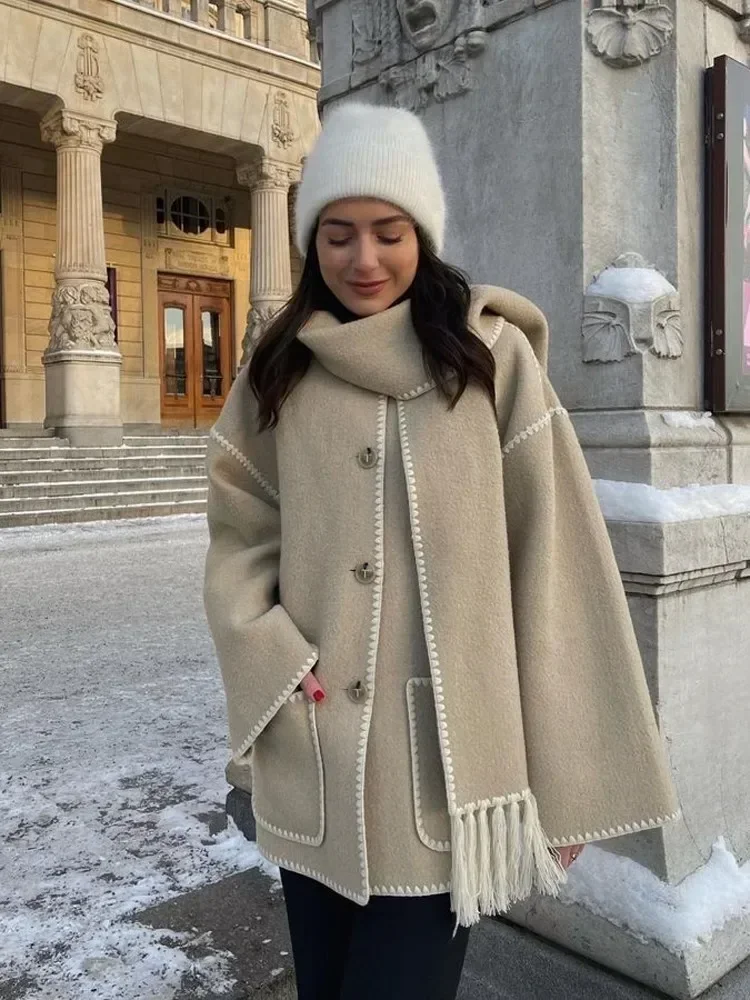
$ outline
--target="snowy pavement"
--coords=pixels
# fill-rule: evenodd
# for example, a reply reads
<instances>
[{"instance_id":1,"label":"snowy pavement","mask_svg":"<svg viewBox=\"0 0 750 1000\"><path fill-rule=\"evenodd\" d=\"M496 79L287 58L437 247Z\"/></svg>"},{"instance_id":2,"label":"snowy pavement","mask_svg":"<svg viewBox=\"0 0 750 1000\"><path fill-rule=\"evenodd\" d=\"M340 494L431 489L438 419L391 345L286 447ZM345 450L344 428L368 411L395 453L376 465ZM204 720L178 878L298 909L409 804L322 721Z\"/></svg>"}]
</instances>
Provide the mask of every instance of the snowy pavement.
<instances>
[{"instance_id":1,"label":"snowy pavement","mask_svg":"<svg viewBox=\"0 0 750 1000\"><path fill-rule=\"evenodd\" d=\"M202 567L208 537L203 515L142 521L5 529L0 536L0 996L31 1000L171 1000L188 973L196 996L220 993L231 985L229 956L210 949L196 961L189 934L169 935L128 919L128 915L261 862L255 849L234 829L211 833L223 825L224 769L228 754L223 694L201 603Z\"/></svg>"}]
</instances>

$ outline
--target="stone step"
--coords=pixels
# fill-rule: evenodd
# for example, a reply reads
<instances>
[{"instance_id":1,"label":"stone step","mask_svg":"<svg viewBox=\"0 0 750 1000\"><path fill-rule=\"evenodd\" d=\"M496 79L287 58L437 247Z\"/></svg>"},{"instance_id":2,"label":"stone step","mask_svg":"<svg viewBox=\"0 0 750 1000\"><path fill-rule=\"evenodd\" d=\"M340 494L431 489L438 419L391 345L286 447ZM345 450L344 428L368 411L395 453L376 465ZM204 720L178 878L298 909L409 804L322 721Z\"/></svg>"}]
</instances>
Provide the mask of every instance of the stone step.
<instances>
[{"instance_id":1,"label":"stone step","mask_svg":"<svg viewBox=\"0 0 750 1000\"><path fill-rule=\"evenodd\" d=\"M171 504L182 501L205 501L207 491L205 484L201 487L182 489L177 488L133 490L119 492L79 493L61 497L58 506L51 502L49 497L17 498L19 497L0 498L0 514L7 512L20 514L47 511L54 512L56 506L70 510L92 508L133 505L142 506L152 504Z\"/></svg>"},{"instance_id":2,"label":"stone step","mask_svg":"<svg viewBox=\"0 0 750 1000\"><path fill-rule=\"evenodd\" d=\"M158 501L150 503L118 504L110 506L101 506L77 508L62 507L54 509L20 512L12 511L0 513L0 528L18 527L56 523L76 523L80 522L153 517L187 514L205 513L206 505L204 498L172 501Z\"/></svg>"},{"instance_id":3,"label":"stone step","mask_svg":"<svg viewBox=\"0 0 750 1000\"><path fill-rule=\"evenodd\" d=\"M194 434L165 434L143 435L137 436L127 435L123 437L123 444L127 446L142 447L158 446L165 443L170 444L192 444L194 443L204 445L208 442L209 436L206 432L196 433Z\"/></svg>"},{"instance_id":4,"label":"stone step","mask_svg":"<svg viewBox=\"0 0 750 1000\"><path fill-rule=\"evenodd\" d=\"M109 468L142 470L146 472L153 469L182 467L187 465L205 468L205 454L201 452L189 452L181 455L154 456L146 457L137 455L123 454L107 457L98 456L82 458L64 457L60 454L49 458L9 459L0 460L0 472L39 471L45 470L50 473L60 470L93 470Z\"/></svg>"},{"instance_id":5,"label":"stone step","mask_svg":"<svg viewBox=\"0 0 750 1000\"><path fill-rule=\"evenodd\" d=\"M0 466L5 461L18 461L49 458L106 458L129 457L146 458L168 456L182 456L200 454L205 454L205 444L182 442L178 444L171 444L133 447L125 445L118 447L62 447L54 446L30 448L7 448L0 441Z\"/></svg>"},{"instance_id":6,"label":"stone step","mask_svg":"<svg viewBox=\"0 0 750 1000\"><path fill-rule=\"evenodd\" d=\"M0 449L23 449L61 447L69 447L69 442L65 439L56 437L51 433L45 436L39 435L27 435L29 436L2 434L0 432Z\"/></svg>"},{"instance_id":7,"label":"stone step","mask_svg":"<svg viewBox=\"0 0 750 1000\"><path fill-rule=\"evenodd\" d=\"M38 498L73 497L82 495L110 494L114 493L119 495L140 492L158 493L165 490L206 489L206 478L200 474L190 476L177 476L122 479L97 479L65 481L50 481L5 485L0 480L0 501L9 498L21 499L30 498Z\"/></svg>"},{"instance_id":8,"label":"stone step","mask_svg":"<svg viewBox=\"0 0 750 1000\"><path fill-rule=\"evenodd\" d=\"M83 468L71 462L55 463L53 468L24 468L8 470L0 464L0 487L30 484L78 482L84 483L107 480L164 479L186 477L200 477L205 481L205 464L202 460L186 464L176 459L156 461L146 467L142 462L132 462L124 466L112 466L105 463L91 467L92 463L83 463ZM174 462L171 466L168 461Z\"/></svg>"},{"instance_id":9,"label":"stone step","mask_svg":"<svg viewBox=\"0 0 750 1000\"><path fill-rule=\"evenodd\" d=\"M0 440L5 439L15 439L23 441L32 439L37 440L48 440L56 437L54 429L40 429L36 428L27 430L19 429L0 428Z\"/></svg>"}]
</instances>

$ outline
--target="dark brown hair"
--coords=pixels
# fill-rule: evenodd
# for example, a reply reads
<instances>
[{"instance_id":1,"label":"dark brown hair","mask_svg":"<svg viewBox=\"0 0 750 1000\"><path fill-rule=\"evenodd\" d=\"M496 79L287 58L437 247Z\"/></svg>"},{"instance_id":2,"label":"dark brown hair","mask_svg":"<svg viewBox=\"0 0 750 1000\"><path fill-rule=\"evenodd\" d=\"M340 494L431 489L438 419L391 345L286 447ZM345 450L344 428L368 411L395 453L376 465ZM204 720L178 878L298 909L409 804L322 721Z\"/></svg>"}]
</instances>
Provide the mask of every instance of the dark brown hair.
<instances>
[{"instance_id":1,"label":"dark brown hair","mask_svg":"<svg viewBox=\"0 0 750 1000\"><path fill-rule=\"evenodd\" d=\"M415 278L404 298L410 298L412 323L422 346L425 368L453 409L471 382L485 389L494 407L495 361L488 347L468 326L470 290L467 278L461 271L445 263L433 251L418 228L419 260ZM284 401L306 372L312 357L310 350L296 338L314 311L326 310L344 322L358 318L344 307L326 285L321 272L313 232L299 285L289 301L269 324L253 352L248 371L250 384L259 404L259 430L275 426Z\"/></svg>"}]
</instances>

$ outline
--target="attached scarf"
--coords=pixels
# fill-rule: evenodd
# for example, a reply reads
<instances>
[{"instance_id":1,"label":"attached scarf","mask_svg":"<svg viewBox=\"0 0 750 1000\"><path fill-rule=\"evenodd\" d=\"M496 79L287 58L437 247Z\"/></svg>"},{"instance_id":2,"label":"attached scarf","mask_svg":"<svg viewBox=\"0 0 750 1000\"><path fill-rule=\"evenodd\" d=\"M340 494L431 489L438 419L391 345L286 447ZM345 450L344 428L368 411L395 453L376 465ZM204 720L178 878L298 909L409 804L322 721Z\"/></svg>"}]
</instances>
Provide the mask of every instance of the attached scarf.
<instances>
[{"instance_id":1,"label":"attached scarf","mask_svg":"<svg viewBox=\"0 0 750 1000\"><path fill-rule=\"evenodd\" d=\"M378 315L343 324L327 313L316 313L299 336L321 365L342 380L396 400L402 460L410 510L411 532L451 826L452 873L451 897L458 924L471 925L483 914L500 914L535 890L556 896L567 877L555 847L612 837L659 826L681 815L655 719L621 581L585 462L571 424L546 377L547 327L543 315L529 301L502 289L479 287L473 291L470 325L492 349L497 363L495 412L485 393L472 385L452 411L426 372L407 300Z\"/></svg>"}]
</instances>

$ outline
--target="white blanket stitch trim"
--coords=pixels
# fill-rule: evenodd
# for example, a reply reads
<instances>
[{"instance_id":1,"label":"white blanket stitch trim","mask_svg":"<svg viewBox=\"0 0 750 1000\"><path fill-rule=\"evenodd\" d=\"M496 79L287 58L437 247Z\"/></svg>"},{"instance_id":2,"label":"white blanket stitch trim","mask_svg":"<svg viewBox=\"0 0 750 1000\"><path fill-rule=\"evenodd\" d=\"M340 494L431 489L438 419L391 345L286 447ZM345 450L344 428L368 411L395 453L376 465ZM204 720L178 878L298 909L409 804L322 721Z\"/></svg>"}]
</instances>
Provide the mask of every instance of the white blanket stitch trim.
<instances>
[{"instance_id":1,"label":"white blanket stitch trim","mask_svg":"<svg viewBox=\"0 0 750 1000\"><path fill-rule=\"evenodd\" d=\"M266 493L274 500L278 502L280 498L280 494L246 456L213 427L210 432L210 436L236 460L241 465L246 469Z\"/></svg>"},{"instance_id":2,"label":"white blanket stitch trim","mask_svg":"<svg viewBox=\"0 0 750 1000\"><path fill-rule=\"evenodd\" d=\"M511 439L507 444L503 446L501 451L503 458L507 455L520 443L535 434L549 424L554 416L567 415L567 410L562 406L558 406L547 411L544 415L534 422L530 424Z\"/></svg>"},{"instance_id":3,"label":"white blanket stitch trim","mask_svg":"<svg viewBox=\"0 0 750 1000\"><path fill-rule=\"evenodd\" d=\"M424 677L413 677L408 680L406 686L406 694L408 713L413 785L413 799L416 825L419 838L427 847L435 851L447 852L451 850L450 840L444 841L434 840L426 831L423 821L421 802L421 792L417 727L417 715L413 692L413 688L417 686L431 686L431 679Z\"/></svg>"},{"instance_id":4,"label":"white blanket stitch trim","mask_svg":"<svg viewBox=\"0 0 750 1000\"><path fill-rule=\"evenodd\" d=\"M413 389L395 396L396 400L410 400L430 390L436 386L435 380L431 379ZM493 329L489 339L486 343L487 349L492 349L496 342L504 325L505 321L504 317L498 316L493 326Z\"/></svg>"},{"instance_id":5,"label":"white blanket stitch trim","mask_svg":"<svg viewBox=\"0 0 750 1000\"><path fill-rule=\"evenodd\" d=\"M437 884L418 886L387 886L373 887L371 890L371 895L386 896L423 896L440 894L450 892L450 882Z\"/></svg>"},{"instance_id":6,"label":"white blanket stitch trim","mask_svg":"<svg viewBox=\"0 0 750 1000\"><path fill-rule=\"evenodd\" d=\"M263 846L258 843L258 850L265 859L281 868L287 869L314 879L326 885L340 894L360 904L366 904L369 896L354 892L328 877L304 865L290 861L274 855L267 851Z\"/></svg>"},{"instance_id":7,"label":"white blanket stitch trim","mask_svg":"<svg viewBox=\"0 0 750 1000\"><path fill-rule=\"evenodd\" d=\"M360 734L357 752L356 781L357 791L357 825L360 871L365 897L369 894L368 881L369 877L366 838L364 790L366 753L374 698L375 673L379 643L384 573L384 483L387 409L389 397L380 395L378 401L377 428L377 452L382 457L376 468L374 519L374 553L375 571L367 664L365 678L367 696L360 724Z\"/></svg>"},{"instance_id":8,"label":"white blanket stitch trim","mask_svg":"<svg viewBox=\"0 0 750 1000\"><path fill-rule=\"evenodd\" d=\"M306 702L308 714L310 733L314 749L318 774L318 786L319 796L318 800L319 820L318 833L313 836L296 833L278 827L263 818L255 807L253 811L256 822L270 832L283 839L302 843L312 846L319 846L323 840L325 829L325 810L324 777L322 756L317 726L316 707L315 702ZM306 694L302 691L292 694L287 700L287 704L295 704L306 699Z\"/></svg>"},{"instance_id":9,"label":"white blanket stitch trim","mask_svg":"<svg viewBox=\"0 0 750 1000\"><path fill-rule=\"evenodd\" d=\"M434 631L427 584L423 544L420 525L415 473L408 437L405 407L403 402L397 402L398 418L402 455L408 494L413 546L418 576L418 580L424 630L434 692L439 735L445 771L448 799L449 812L455 812L456 802L455 781L445 707L442 678L434 635Z\"/></svg>"},{"instance_id":10,"label":"white blanket stitch trim","mask_svg":"<svg viewBox=\"0 0 750 1000\"><path fill-rule=\"evenodd\" d=\"M487 348L492 349L497 341L505 323L505 318L501 316L498 316L493 326L493 329L489 340L487 343Z\"/></svg>"},{"instance_id":11,"label":"white blanket stitch trim","mask_svg":"<svg viewBox=\"0 0 750 1000\"><path fill-rule=\"evenodd\" d=\"M682 815L681 808L669 815L621 825L604 830L580 833L563 838L550 838L550 843L554 846L566 846L605 839L636 832L661 826L665 823L679 819Z\"/></svg>"},{"instance_id":12,"label":"white blanket stitch trim","mask_svg":"<svg viewBox=\"0 0 750 1000\"><path fill-rule=\"evenodd\" d=\"M269 707L251 730L246 738L233 755L233 759L238 762L252 745L259 734L297 686L303 677L312 669L319 657L319 651L315 647L313 652L304 665L298 672L284 690Z\"/></svg>"}]
</instances>

